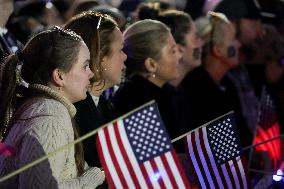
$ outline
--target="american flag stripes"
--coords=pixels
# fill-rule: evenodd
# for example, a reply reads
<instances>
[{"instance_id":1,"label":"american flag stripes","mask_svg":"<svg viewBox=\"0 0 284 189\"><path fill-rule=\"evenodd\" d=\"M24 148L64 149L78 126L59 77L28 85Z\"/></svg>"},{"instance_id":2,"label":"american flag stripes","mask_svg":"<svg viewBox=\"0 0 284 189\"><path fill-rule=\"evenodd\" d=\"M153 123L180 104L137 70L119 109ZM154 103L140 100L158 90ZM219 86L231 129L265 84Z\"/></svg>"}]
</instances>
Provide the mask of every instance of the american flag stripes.
<instances>
[{"instance_id":1,"label":"american flag stripes","mask_svg":"<svg viewBox=\"0 0 284 189\"><path fill-rule=\"evenodd\" d=\"M206 125L200 127L194 130L187 135L189 157L199 181L201 188L206 188L210 189L219 188L235 188L244 189L248 188L247 170L240 153L241 149L235 127L235 122L233 114L230 113Z\"/></svg>"},{"instance_id":2,"label":"american flag stripes","mask_svg":"<svg viewBox=\"0 0 284 189\"><path fill-rule=\"evenodd\" d=\"M170 141L158 111L156 104L152 103L134 112L122 119L119 119L98 132L97 143L100 159L104 169L110 188L155 188L191 188L178 160L177 156Z\"/></svg>"}]
</instances>

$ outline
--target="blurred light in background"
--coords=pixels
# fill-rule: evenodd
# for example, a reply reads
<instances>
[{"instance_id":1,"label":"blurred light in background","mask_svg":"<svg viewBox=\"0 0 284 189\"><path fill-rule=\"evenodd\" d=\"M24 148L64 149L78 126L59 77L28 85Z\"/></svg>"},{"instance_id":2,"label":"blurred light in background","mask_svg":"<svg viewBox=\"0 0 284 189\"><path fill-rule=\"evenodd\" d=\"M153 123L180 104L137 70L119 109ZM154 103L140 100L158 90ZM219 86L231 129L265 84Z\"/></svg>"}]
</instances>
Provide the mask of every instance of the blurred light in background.
<instances>
[{"instance_id":1,"label":"blurred light in background","mask_svg":"<svg viewBox=\"0 0 284 189\"><path fill-rule=\"evenodd\" d=\"M278 175L273 175L273 180L277 182L281 181L283 176L279 176L279 175L283 175L283 171L279 169L279 171L278 169L276 174Z\"/></svg>"}]
</instances>

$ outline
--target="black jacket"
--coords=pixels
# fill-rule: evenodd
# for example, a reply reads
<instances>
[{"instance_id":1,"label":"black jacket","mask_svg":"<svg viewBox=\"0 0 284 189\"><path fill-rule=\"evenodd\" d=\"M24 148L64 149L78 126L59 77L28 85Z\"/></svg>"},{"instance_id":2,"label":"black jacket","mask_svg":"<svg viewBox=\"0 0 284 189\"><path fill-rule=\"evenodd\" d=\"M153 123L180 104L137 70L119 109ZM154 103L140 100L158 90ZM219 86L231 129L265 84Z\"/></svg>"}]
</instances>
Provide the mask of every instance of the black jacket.
<instances>
[{"instance_id":1,"label":"black jacket","mask_svg":"<svg viewBox=\"0 0 284 189\"><path fill-rule=\"evenodd\" d=\"M179 112L179 104L180 104L177 92L174 87L173 87L168 84L166 84L161 88L157 86L151 82L138 75L134 75L127 80L123 83L115 94L113 99L113 103L118 114L122 115L150 101L155 100L158 106L162 119L169 134L171 139L173 139L183 134L188 130L186 128L187 124L184 118L185 112ZM184 148L183 144L179 143L175 143L174 146L178 152L184 152Z\"/></svg>"},{"instance_id":2,"label":"black jacket","mask_svg":"<svg viewBox=\"0 0 284 189\"><path fill-rule=\"evenodd\" d=\"M187 102L186 102L185 106L187 106L191 109L192 117L191 115L193 125L192 129L194 129L228 112L233 110L233 106L231 101L226 92L226 89L219 86L215 83L207 71L201 66L188 73L181 83L180 87Z\"/></svg>"},{"instance_id":3,"label":"black jacket","mask_svg":"<svg viewBox=\"0 0 284 189\"><path fill-rule=\"evenodd\" d=\"M115 112L112 104L101 95L99 100L98 107L95 104L90 94L88 93L87 92L87 97L85 100L78 102L74 104L77 110L77 112L76 117L75 117L79 132L80 136L82 136L90 132L111 121L115 118ZM92 166L101 167L101 165L99 161L98 155L96 147L96 135L95 135L83 141L84 153L85 159L89 166Z\"/></svg>"}]
</instances>

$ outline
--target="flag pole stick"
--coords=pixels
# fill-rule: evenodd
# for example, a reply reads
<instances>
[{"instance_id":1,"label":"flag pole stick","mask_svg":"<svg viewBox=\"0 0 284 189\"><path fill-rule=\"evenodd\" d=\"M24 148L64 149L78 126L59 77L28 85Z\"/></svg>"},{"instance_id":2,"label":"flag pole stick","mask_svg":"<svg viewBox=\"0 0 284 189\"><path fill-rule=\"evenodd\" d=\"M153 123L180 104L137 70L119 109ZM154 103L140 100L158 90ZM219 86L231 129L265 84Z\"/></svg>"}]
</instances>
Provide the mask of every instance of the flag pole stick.
<instances>
[{"instance_id":1,"label":"flag pole stick","mask_svg":"<svg viewBox=\"0 0 284 189\"><path fill-rule=\"evenodd\" d=\"M252 166L251 165L253 155L254 149L255 148L251 148L251 150L249 152L248 163L248 167ZM252 143L255 139L257 134L257 126L255 126L253 134L253 138ZM243 147L242 151L245 151L246 150L246 146L245 149Z\"/></svg>"},{"instance_id":2,"label":"flag pole stick","mask_svg":"<svg viewBox=\"0 0 284 189\"><path fill-rule=\"evenodd\" d=\"M233 111L231 111L218 117L202 125L195 129L197 129L203 127L204 127L219 119L233 113ZM193 131L190 131L186 133L181 135L181 136L178 137L170 141L173 143L183 138L188 135L188 134L192 132Z\"/></svg>"},{"instance_id":3,"label":"flag pole stick","mask_svg":"<svg viewBox=\"0 0 284 189\"><path fill-rule=\"evenodd\" d=\"M254 148L265 143L278 139L283 138L284 136L284 134L281 134L281 135L271 138L267 140L261 142L253 145L249 145L249 146L243 148L242 151L245 151L249 149Z\"/></svg>"},{"instance_id":4,"label":"flag pole stick","mask_svg":"<svg viewBox=\"0 0 284 189\"><path fill-rule=\"evenodd\" d=\"M38 164L52 156L59 152L60 152L66 149L71 147L77 143L78 143L90 137L96 133L97 133L100 128L99 128L92 131L72 142L60 147L44 156L28 164L13 172L5 176L0 178L0 183L5 181L14 176L15 176L20 173ZM103 127L106 126L105 124Z\"/></svg>"},{"instance_id":5,"label":"flag pole stick","mask_svg":"<svg viewBox=\"0 0 284 189\"><path fill-rule=\"evenodd\" d=\"M263 170L249 169L249 171L262 174L271 175L279 176L284 177L284 175L282 175L274 174L273 172L263 171Z\"/></svg>"},{"instance_id":6,"label":"flag pole stick","mask_svg":"<svg viewBox=\"0 0 284 189\"><path fill-rule=\"evenodd\" d=\"M75 145L76 144L92 136L98 132L100 130L106 127L111 123L114 121L112 121L108 123L86 134L70 143L67 144L60 147L44 156L22 167L18 169L7 175L0 178L0 183L1 183L9 179L14 176L15 176L28 169L38 164L52 156L59 152L60 152ZM139 107L120 117L114 120L122 119L126 117L136 111L154 102L154 100L144 104Z\"/></svg>"},{"instance_id":7,"label":"flag pole stick","mask_svg":"<svg viewBox=\"0 0 284 189\"><path fill-rule=\"evenodd\" d=\"M242 148L242 151L245 151L263 144L280 138L284 138L284 134L280 134L282 135L277 136L261 142L257 144L247 146L247 147ZM199 128L204 127L219 119L232 113L234 112L232 111L231 111L227 113L214 119L215 120L212 120L198 127ZM177 137L170 141L173 143L183 138L188 135L188 134L192 132L193 131L190 131L186 133L181 135L182 136Z\"/></svg>"},{"instance_id":8,"label":"flag pole stick","mask_svg":"<svg viewBox=\"0 0 284 189\"><path fill-rule=\"evenodd\" d=\"M252 166L251 165L252 158L253 156L254 148L250 148L252 149L249 152L248 163L248 167ZM256 124L253 131L253 138L252 143L253 143L257 135L257 124ZM261 102L259 106L258 105L258 109L257 122L255 123L258 123L260 118L261 112ZM264 101L263 100L265 93L265 88L262 88L262 92L260 101ZM246 149L245 150L243 149L241 150L245 151Z\"/></svg>"}]
</instances>

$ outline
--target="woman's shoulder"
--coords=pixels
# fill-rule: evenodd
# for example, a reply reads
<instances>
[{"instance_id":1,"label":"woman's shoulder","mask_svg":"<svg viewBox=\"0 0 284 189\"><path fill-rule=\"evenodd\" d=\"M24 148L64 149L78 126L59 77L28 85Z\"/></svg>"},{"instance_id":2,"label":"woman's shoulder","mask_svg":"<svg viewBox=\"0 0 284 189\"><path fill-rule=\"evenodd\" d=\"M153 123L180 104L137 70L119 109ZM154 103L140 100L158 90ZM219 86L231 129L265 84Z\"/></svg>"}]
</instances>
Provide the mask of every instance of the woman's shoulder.
<instances>
[{"instance_id":1,"label":"woman's shoulder","mask_svg":"<svg viewBox=\"0 0 284 189\"><path fill-rule=\"evenodd\" d=\"M36 138L42 143L46 143L49 138L54 138L54 136L63 137L68 135L68 136L72 137L74 133L73 132L71 119L67 109L64 105L57 101L52 99L42 98L35 98L27 101L19 108L15 115L13 127L9 133L10 136L7 138L14 139L18 138L19 139L23 136L32 136Z\"/></svg>"},{"instance_id":2,"label":"woman's shoulder","mask_svg":"<svg viewBox=\"0 0 284 189\"><path fill-rule=\"evenodd\" d=\"M58 117L59 116L64 116L66 113L68 116L68 111L66 107L63 104L56 100L48 98L38 97L39 98L34 98L27 101L21 106L20 107L16 113L16 116L21 119L27 119L35 117L44 116L54 116Z\"/></svg>"}]
</instances>

